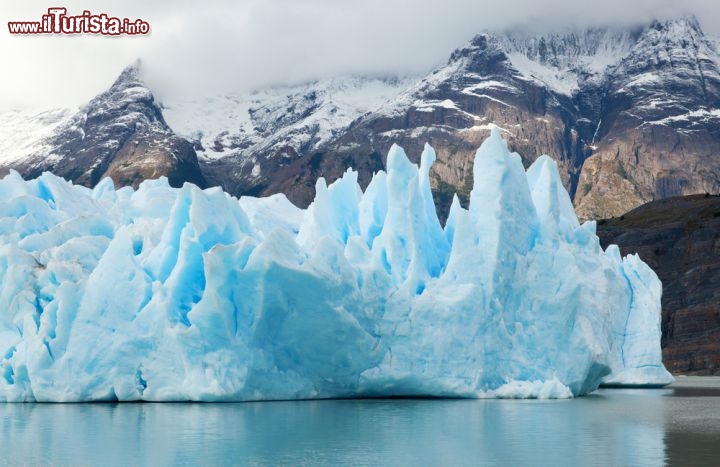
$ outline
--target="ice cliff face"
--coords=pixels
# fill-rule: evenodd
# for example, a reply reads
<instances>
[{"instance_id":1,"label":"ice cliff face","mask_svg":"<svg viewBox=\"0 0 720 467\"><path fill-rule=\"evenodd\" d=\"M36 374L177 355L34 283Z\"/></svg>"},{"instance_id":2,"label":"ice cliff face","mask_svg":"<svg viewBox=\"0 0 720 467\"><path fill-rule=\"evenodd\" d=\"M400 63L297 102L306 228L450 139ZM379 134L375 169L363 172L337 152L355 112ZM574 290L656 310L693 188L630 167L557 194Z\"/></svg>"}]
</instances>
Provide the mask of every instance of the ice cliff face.
<instances>
[{"instance_id":1,"label":"ice cliff face","mask_svg":"<svg viewBox=\"0 0 720 467\"><path fill-rule=\"evenodd\" d=\"M307 210L297 209L282 196L235 199L216 188L201 190L191 184L173 190L164 179L116 191L108 178L90 191L49 174L27 182L14 172L0 181L0 371L0 400L16 401L165 400L254 400L393 395L473 397L568 397L592 392L601 382L662 385L672 380L660 360L660 280L636 255L621 259L617 247L600 248L593 223L579 224L553 160L541 157L526 171L496 130L477 152L469 210L454 201L444 229L437 219L428 176L436 154L426 146L418 168L397 145L388 153L387 172L378 172L363 193L352 170L328 187L320 178L315 199Z\"/></svg>"}]
</instances>

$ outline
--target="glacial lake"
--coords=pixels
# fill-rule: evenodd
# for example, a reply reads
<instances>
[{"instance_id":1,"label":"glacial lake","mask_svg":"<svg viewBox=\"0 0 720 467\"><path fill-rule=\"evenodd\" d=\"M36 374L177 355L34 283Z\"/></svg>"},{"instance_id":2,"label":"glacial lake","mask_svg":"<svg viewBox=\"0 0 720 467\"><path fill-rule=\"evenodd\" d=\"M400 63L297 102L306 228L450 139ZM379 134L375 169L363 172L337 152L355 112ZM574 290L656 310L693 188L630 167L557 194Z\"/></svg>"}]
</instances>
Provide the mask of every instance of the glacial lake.
<instances>
[{"instance_id":1,"label":"glacial lake","mask_svg":"<svg viewBox=\"0 0 720 467\"><path fill-rule=\"evenodd\" d=\"M207 404L189 403L0 404L0 465L371 465L537 465L560 466L598 465L607 466L652 465L720 465L720 378L679 378L672 387L664 389L602 389L586 397L570 400L461 400L389 399Z\"/></svg>"}]
</instances>

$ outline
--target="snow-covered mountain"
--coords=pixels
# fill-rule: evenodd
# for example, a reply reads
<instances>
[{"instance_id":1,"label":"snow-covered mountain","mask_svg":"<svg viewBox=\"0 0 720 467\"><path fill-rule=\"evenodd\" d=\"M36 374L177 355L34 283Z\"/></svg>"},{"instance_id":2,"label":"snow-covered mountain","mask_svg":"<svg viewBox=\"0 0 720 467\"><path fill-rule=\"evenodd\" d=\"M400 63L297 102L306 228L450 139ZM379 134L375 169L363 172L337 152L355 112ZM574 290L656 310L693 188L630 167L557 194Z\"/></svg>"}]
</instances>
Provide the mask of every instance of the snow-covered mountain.
<instances>
[{"instance_id":1,"label":"snow-covered mountain","mask_svg":"<svg viewBox=\"0 0 720 467\"><path fill-rule=\"evenodd\" d=\"M136 136L150 149L168 153L173 145L178 145L196 167L198 157L212 182L236 193L247 192L267 178L264 174L310 153L339 134L356 118L376 108L414 82L415 78L340 77L292 86L268 88L243 94L200 97L196 96L160 103L142 80L142 69L138 62L125 69L110 88L77 111L62 109L41 112L12 110L0 113L0 170L14 168L30 178L48 170L87 185L93 185L103 176L112 176L117 185L126 184L128 180L118 178L116 162L111 173L107 170L115 161L128 168L127 162L116 161L122 147L137 147ZM154 167L149 177L166 175L173 179L171 167L148 157L132 166ZM187 180L204 185L206 180L198 167ZM144 177L140 176L131 180L135 185ZM181 176L173 185L184 182Z\"/></svg>"},{"instance_id":2,"label":"snow-covered mountain","mask_svg":"<svg viewBox=\"0 0 720 467\"><path fill-rule=\"evenodd\" d=\"M471 183L470 164L477 146L487 136L490 126L500 126L513 149L527 156L526 164L545 153L559 160L563 178L582 218L599 218L621 214L651 199L701 192L720 192L720 136L716 118L720 104L718 56L714 43L706 38L695 17L686 17L623 30L605 28L541 35L512 32L500 35L482 34L451 54L449 62L379 109L353 123L346 133L322 148L311 161L298 161L291 170L281 171L268 192L285 191L297 202L306 202L309 183L320 173L335 179L345 170L339 159L357 167L372 161L371 168L384 165L378 158L394 143L408 146L410 153L417 152L417 141L429 141L439 152L432 180L439 202L448 204L454 191L466 197Z\"/></svg>"},{"instance_id":3,"label":"snow-covered mountain","mask_svg":"<svg viewBox=\"0 0 720 467\"><path fill-rule=\"evenodd\" d=\"M12 112L1 114L0 119L3 123L1 137L12 144L13 138L24 138L24 144L8 149L0 158L0 171L17 170L27 178L35 178L46 170L84 185L93 186L105 177L110 177L119 185L137 185L144 179L167 176L173 185L180 185L187 180L202 186L206 185L191 143L175 135L166 123L151 91L143 84L138 75L138 66L134 64L126 68L108 90L98 95L77 111L59 110L35 114ZM24 131L25 125L31 131Z\"/></svg>"},{"instance_id":4,"label":"snow-covered mountain","mask_svg":"<svg viewBox=\"0 0 720 467\"><path fill-rule=\"evenodd\" d=\"M51 110L13 110L0 112L0 164L12 163L32 154L51 149L43 143L60 128L65 127L69 122L74 112L69 109L60 108Z\"/></svg>"},{"instance_id":5,"label":"snow-covered mountain","mask_svg":"<svg viewBox=\"0 0 720 467\"><path fill-rule=\"evenodd\" d=\"M598 28L539 34L517 31L479 35L452 53L447 63L425 76L394 79L339 77L291 87L262 89L251 93L226 96L191 96L181 101L156 102L134 66L125 71L112 88L75 113L64 110L42 113L0 113L0 171L15 168L32 177L47 169L91 186L107 174L118 184L136 183L143 178L169 174L174 185L186 180L220 186L234 195L285 192L296 204L305 205L314 197L314 183L318 176L336 180L350 165L358 170L361 186L368 183L373 172L385 168L384 158L393 142L405 146L409 154L420 154L422 143L431 142L439 154L431 178L439 206L447 208L454 192L465 202L472 184L471 162L476 149L494 126L500 127L512 148L525 156L527 165L543 153L558 159L561 175L582 218L616 216L644 202L668 196L701 192L720 192L720 125L720 80L717 38L706 37L694 17L687 17L628 28Z\"/></svg>"},{"instance_id":6,"label":"snow-covered mountain","mask_svg":"<svg viewBox=\"0 0 720 467\"><path fill-rule=\"evenodd\" d=\"M297 154L306 153L329 141L361 115L375 109L413 83L414 78L368 78L348 76L307 83L296 86L278 87L254 91L246 94L225 95L174 101L163 105L163 113L170 126L180 135L196 142L198 157L210 159L218 159L246 151L251 152L261 150L275 144L283 144L291 146Z\"/></svg>"},{"instance_id":7,"label":"snow-covered mountain","mask_svg":"<svg viewBox=\"0 0 720 467\"><path fill-rule=\"evenodd\" d=\"M695 18L683 18L675 21L655 22L645 30L633 47L610 72L603 102L604 106L602 121L599 125L597 146L592 155L584 164L575 201L578 212L585 217L616 216L648 201L681 195L720 192L720 63L716 45L707 39Z\"/></svg>"},{"instance_id":8,"label":"snow-covered mountain","mask_svg":"<svg viewBox=\"0 0 720 467\"><path fill-rule=\"evenodd\" d=\"M438 164L434 167L433 182L439 202L447 205L455 192L467 199L472 181L469 169L476 149L494 125L501 128L515 150L528 156L527 163L544 153L559 159L565 185L574 191L583 162L590 152L590 145L600 119L602 94L607 71L613 60L627 53L636 37L636 31L596 30L543 36L531 36L520 33L510 33L501 36L482 34L452 53L447 64L433 72L374 112L363 116L349 127L347 132L321 149L313 164L296 163L292 173L278 173L278 191L287 192L301 203L310 193L299 180L311 180L321 175L337 178L345 169L337 160L346 160L357 167L374 160L374 166L383 168L382 155L395 143L408 147L410 153L419 152L421 142L427 141L438 149Z\"/></svg>"},{"instance_id":9,"label":"snow-covered mountain","mask_svg":"<svg viewBox=\"0 0 720 467\"><path fill-rule=\"evenodd\" d=\"M556 93L572 96L591 84L601 84L607 72L608 68L616 64L630 51L637 40L639 31L635 29L592 28L587 30L539 35L534 35L516 31L496 38L512 64L513 68L526 77L532 78L549 87Z\"/></svg>"},{"instance_id":10,"label":"snow-covered mountain","mask_svg":"<svg viewBox=\"0 0 720 467\"><path fill-rule=\"evenodd\" d=\"M413 83L416 78L381 78L345 76L292 86L274 87L242 94L196 98L168 102L163 105L163 112L169 124L176 132L194 143L196 151L206 168L205 173L213 184L221 185L229 191L247 193L264 187L270 173L300 158L311 155L313 151L337 137L358 117L375 109Z\"/></svg>"}]
</instances>

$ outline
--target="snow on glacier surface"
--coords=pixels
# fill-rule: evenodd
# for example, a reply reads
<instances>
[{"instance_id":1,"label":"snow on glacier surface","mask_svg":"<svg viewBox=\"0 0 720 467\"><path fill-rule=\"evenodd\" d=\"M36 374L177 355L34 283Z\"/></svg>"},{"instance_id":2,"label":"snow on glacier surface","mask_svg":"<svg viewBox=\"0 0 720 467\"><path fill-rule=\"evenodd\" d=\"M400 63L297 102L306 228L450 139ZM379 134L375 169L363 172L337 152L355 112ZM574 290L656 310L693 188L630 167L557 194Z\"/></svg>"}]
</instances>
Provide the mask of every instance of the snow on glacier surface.
<instances>
[{"instance_id":1,"label":"snow on glacier surface","mask_svg":"<svg viewBox=\"0 0 720 467\"><path fill-rule=\"evenodd\" d=\"M469 210L455 200L444 229L437 219L428 175L436 154L427 145L418 168L394 145L387 158L387 172L378 172L363 193L352 170L328 187L322 178L316 184L316 198L307 210L298 209L282 196L236 199L216 188L201 190L190 184L173 190L164 179L144 182L138 190L114 188L110 179L89 190L48 174L27 182L14 172L0 180L0 399L10 401L167 400L254 400L399 395L470 397L569 397L593 391L600 383L662 385L673 381L660 362L660 281L636 255L622 259L616 246L601 250L593 223L579 224L553 161L544 155L525 172L518 154L510 154L497 129L477 152Z\"/></svg>"}]
</instances>

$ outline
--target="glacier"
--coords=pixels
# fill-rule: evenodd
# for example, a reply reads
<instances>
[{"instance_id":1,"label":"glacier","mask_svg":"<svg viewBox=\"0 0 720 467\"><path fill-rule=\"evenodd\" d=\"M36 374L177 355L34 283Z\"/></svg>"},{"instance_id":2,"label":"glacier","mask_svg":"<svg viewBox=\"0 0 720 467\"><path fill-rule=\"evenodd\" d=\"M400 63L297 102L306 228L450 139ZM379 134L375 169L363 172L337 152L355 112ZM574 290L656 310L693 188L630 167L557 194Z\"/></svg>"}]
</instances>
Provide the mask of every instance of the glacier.
<instances>
[{"instance_id":1,"label":"glacier","mask_svg":"<svg viewBox=\"0 0 720 467\"><path fill-rule=\"evenodd\" d=\"M616 245L601 249L593 222L579 223L554 161L543 155L526 171L518 154L511 153L496 129L477 151L473 172L474 182L467 210L454 198L446 225L439 222L431 194L430 171L436 155L426 144L419 166L410 162L401 148L393 145L387 157L387 172L377 172L363 193L352 170L331 185L319 178L313 203L303 211L281 196L235 199L218 188L202 190L189 183L176 190L163 179L144 181L138 189L116 189L108 178L91 190L46 173L27 182L14 171L0 180L0 401L222 401L397 396L563 398L589 394L601 384L661 386L673 381L660 360L660 280L636 255L622 258Z\"/></svg>"}]
</instances>

